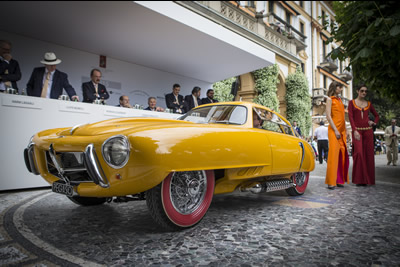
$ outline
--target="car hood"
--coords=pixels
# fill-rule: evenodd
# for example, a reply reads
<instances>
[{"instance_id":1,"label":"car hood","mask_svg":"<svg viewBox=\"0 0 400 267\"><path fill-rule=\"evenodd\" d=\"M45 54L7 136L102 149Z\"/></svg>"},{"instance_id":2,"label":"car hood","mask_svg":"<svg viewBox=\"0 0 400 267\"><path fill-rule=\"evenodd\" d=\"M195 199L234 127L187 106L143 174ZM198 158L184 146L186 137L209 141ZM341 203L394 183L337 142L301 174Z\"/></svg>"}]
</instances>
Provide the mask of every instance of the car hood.
<instances>
[{"instance_id":1,"label":"car hood","mask_svg":"<svg viewBox=\"0 0 400 267\"><path fill-rule=\"evenodd\" d=\"M122 119L113 119L90 124L78 125L63 131L58 134L61 135L84 136L92 136L107 135L132 133L141 130L145 130L149 129L156 128L174 127L178 125L183 125L194 124L191 122L183 121L171 119L149 118L124 118Z\"/></svg>"}]
</instances>

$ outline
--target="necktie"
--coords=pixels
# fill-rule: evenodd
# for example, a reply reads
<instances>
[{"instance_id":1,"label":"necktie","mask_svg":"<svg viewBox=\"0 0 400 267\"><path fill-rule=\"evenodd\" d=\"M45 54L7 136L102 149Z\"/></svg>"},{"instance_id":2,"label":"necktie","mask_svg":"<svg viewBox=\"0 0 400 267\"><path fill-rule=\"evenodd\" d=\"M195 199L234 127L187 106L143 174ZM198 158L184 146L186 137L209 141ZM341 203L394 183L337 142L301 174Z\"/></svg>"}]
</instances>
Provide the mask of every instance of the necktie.
<instances>
[{"instance_id":1,"label":"necktie","mask_svg":"<svg viewBox=\"0 0 400 267\"><path fill-rule=\"evenodd\" d=\"M46 78L43 86L41 96L42 98L46 98L47 97L48 85L50 77L50 72L47 72Z\"/></svg>"},{"instance_id":2,"label":"necktie","mask_svg":"<svg viewBox=\"0 0 400 267\"><path fill-rule=\"evenodd\" d=\"M393 135L395 131L395 126L393 124L392 126L392 131Z\"/></svg>"},{"instance_id":3,"label":"necktie","mask_svg":"<svg viewBox=\"0 0 400 267\"><path fill-rule=\"evenodd\" d=\"M97 99L99 97L98 90L98 84L96 84L98 83L94 84L95 90L96 93L95 94Z\"/></svg>"},{"instance_id":4,"label":"necktie","mask_svg":"<svg viewBox=\"0 0 400 267\"><path fill-rule=\"evenodd\" d=\"M180 104L179 101L178 96L175 95L177 105L178 104L179 105Z\"/></svg>"},{"instance_id":5,"label":"necktie","mask_svg":"<svg viewBox=\"0 0 400 267\"><path fill-rule=\"evenodd\" d=\"M195 108L196 107L198 106L197 98L195 97L194 97L193 96Z\"/></svg>"}]
</instances>

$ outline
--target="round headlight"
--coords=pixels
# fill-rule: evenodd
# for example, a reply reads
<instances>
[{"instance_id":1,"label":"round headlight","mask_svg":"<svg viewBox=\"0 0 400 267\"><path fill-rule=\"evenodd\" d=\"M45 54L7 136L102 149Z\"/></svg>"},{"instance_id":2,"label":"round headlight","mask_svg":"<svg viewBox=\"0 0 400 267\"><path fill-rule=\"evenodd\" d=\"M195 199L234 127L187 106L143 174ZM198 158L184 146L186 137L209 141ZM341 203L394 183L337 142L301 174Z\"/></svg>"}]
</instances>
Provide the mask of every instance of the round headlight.
<instances>
[{"instance_id":1,"label":"round headlight","mask_svg":"<svg viewBox=\"0 0 400 267\"><path fill-rule=\"evenodd\" d=\"M116 169L121 168L126 164L129 158L130 149L130 145L128 140L125 136L121 135L117 135L110 138L105 141L102 146L102 154L104 159L108 165Z\"/></svg>"}]
</instances>

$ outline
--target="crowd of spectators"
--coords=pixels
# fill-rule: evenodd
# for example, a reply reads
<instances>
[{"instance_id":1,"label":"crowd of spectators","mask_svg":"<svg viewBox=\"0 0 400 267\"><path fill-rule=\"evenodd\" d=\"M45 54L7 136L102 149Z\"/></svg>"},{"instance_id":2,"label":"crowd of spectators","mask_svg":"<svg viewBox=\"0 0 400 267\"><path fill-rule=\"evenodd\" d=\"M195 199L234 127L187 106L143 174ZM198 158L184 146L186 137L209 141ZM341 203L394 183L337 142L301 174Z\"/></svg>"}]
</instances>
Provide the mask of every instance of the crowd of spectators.
<instances>
[{"instance_id":1,"label":"crowd of spectators","mask_svg":"<svg viewBox=\"0 0 400 267\"><path fill-rule=\"evenodd\" d=\"M57 69L57 67L62 61L52 52L47 52L40 62L43 66L34 68L26 87L26 93L23 89L22 93L31 96L54 99L58 99L62 96L64 91L68 94L69 99L73 101L80 101L78 96L73 86L69 83L67 74ZM172 93L164 95L168 111L175 113L184 114L193 108L203 104L219 102L214 99L214 92L211 88L207 92L207 97L200 100L201 88L197 86L194 87L191 94L184 97L179 94L181 86L178 84L173 84ZM0 40L0 93L12 89L15 93L19 93L17 83L21 78L21 72L18 62L11 56L11 42L4 40ZM88 103L105 104L107 100L110 96L105 85L101 84L102 72L98 69L92 69L90 73L90 81L82 83L83 102ZM144 110L156 111L161 112L166 111L164 108L157 106L157 99L154 97L148 97L148 107ZM134 108L129 102L129 97L123 94L119 99L119 107Z\"/></svg>"}]
</instances>

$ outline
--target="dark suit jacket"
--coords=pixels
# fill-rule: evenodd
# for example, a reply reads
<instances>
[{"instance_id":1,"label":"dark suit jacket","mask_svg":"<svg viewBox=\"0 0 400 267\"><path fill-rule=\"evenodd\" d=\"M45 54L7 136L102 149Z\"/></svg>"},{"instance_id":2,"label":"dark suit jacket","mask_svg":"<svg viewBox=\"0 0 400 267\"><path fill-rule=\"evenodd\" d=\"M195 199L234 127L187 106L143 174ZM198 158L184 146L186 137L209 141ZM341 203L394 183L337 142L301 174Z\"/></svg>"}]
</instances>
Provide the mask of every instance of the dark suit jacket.
<instances>
[{"instance_id":1,"label":"dark suit jacket","mask_svg":"<svg viewBox=\"0 0 400 267\"><path fill-rule=\"evenodd\" d=\"M10 81L12 85L12 88L18 90L17 83L15 83L21 79L21 73L19 65L17 61L13 59L10 59L12 60L8 63L4 61L0 61L0 72L1 82L5 82ZM6 70L8 70L8 74L4 74Z\"/></svg>"},{"instance_id":2,"label":"dark suit jacket","mask_svg":"<svg viewBox=\"0 0 400 267\"><path fill-rule=\"evenodd\" d=\"M176 100L174 95L172 94L174 93L170 93L170 94L165 95L166 104L167 108L172 109L176 114L178 109L181 109L184 114L185 112L183 102L183 97L182 95L178 95L179 105L174 103Z\"/></svg>"},{"instance_id":3,"label":"dark suit jacket","mask_svg":"<svg viewBox=\"0 0 400 267\"><path fill-rule=\"evenodd\" d=\"M194 108L195 106L194 100L192 94L188 95L185 96L185 101L184 103L185 107L185 111L187 112ZM201 98L197 98L197 101L198 105L201 105L202 103L200 99Z\"/></svg>"},{"instance_id":4,"label":"dark suit jacket","mask_svg":"<svg viewBox=\"0 0 400 267\"><path fill-rule=\"evenodd\" d=\"M96 99L95 92L95 88L92 81L90 81L82 84L83 100L82 102L93 103ZM98 93L100 97L100 99L108 99L109 97L109 95L107 91L105 86L101 84L98 84Z\"/></svg>"},{"instance_id":5,"label":"dark suit jacket","mask_svg":"<svg viewBox=\"0 0 400 267\"><path fill-rule=\"evenodd\" d=\"M63 92L64 88L71 99L76 93L74 88L69 84L67 74L57 70L56 69L53 78L52 85L51 89L50 98L54 99L58 99L58 98ZM45 67L39 67L34 69L31 76L26 88L27 88L27 95L40 97L41 95L43 84L43 79L45 72Z\"/></svg>"},{"instance_id":6,"label":"dark suit jacket","mask_svg":"<svg viewBox=\"0 0 400 267\"><path fill-rule=\"evenodd\" d=\"M202 98L201 100L201 104L205 104L214 103L220 102L219 101L215 99L214 98L212 103L211 101L207 96L206 98Z\"/></svg>"}]
</instances>

